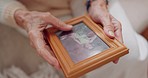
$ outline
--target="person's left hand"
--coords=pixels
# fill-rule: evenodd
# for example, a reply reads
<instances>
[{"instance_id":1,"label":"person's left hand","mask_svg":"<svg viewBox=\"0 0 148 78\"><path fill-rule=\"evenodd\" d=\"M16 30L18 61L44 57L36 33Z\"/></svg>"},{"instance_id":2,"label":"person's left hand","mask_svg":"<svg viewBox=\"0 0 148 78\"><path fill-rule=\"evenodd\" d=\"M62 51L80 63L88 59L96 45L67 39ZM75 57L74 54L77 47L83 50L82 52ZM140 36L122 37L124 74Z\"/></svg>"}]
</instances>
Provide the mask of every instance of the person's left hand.
<instances>
[{"instance_id":1,"label":"person's left hand","mask_svg":"<svg viewBox=\"0 0 148 78\"><path fill-rule=\"evenodd\" d=\"M93 1L91 4L91 6L89 10L89 14L91 18L92 18L94 22L102 24L103 26L104 31L107 36L111 38L115 38L121 42L123 42L122 35L122 28L120 22L113 17L108 11L107 6L105 2L105 0L95 0L97 1ZM118 63L118 61L119 59L116 60L112 62L116 63L114 64Z\"/></svg>"}]
</instances>

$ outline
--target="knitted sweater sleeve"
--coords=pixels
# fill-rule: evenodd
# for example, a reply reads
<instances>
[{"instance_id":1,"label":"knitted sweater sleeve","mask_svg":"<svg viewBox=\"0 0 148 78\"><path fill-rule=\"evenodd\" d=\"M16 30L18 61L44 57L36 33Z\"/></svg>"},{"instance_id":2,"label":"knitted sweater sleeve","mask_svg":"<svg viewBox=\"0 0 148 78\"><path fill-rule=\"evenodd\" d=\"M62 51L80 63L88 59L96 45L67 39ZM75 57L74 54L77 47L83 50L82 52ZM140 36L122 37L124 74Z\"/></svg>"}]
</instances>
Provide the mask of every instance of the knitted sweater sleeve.
<instances>
[{"instance_id":1,"label":"knitted sweater sleeve","mask_svg":"<svg viewBox=\"0 0 148 78\"><path fill-rule=\"evenodd\" d=\"M23 4L16 0L0 0L0 23L13 27L17 27L16 20L15 22L14 15L15 11L19 9L23 9L26 10L25 6Z\"/></svg>"}]
</instances>

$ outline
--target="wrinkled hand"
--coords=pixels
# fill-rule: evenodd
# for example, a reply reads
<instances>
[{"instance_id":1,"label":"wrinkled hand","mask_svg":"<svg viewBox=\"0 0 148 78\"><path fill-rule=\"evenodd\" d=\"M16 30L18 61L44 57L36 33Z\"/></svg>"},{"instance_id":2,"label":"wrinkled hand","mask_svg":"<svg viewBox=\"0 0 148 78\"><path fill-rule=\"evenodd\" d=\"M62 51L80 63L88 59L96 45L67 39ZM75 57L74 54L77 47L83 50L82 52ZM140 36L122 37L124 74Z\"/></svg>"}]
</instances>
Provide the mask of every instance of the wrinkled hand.
<instances>
[{"instance_id":1,"label":"wrinkled hand","mask_svg":"<svg viewBox=\"0 0 148 78\"><path fill-rule=\"evenodd\" d=\"M111 15L109 13L107 9L107 4L106 6L105 0L95 0L97 1L93 1L91 4L91 6L89 10L89 14L93 20L97 23L99 23L103 25L103 28L106 35L111 38L115 38L121 42L123 42L122 35L122 28L120 22L117 20ZM115 64L119 61L117 60L116 60L112 62L116 63Z\"/></svg>"},{"instance_id":2,"label":"wrinkled hand","mask_svg":"<svg viewBox=\"0 0 148 78\"><path fill-rule=\"evenodd\" d=\"M50 14L51 13L45 12L37 12L31 11L33 12L27 11L19 10L17 11L16 11L14 16L17 23L17 24L26 30L29 36L31 45L35 48L38 54L44 58L47 62L55 67L55 68L60 69L60 68L59 64L57 60L52 54L52 52L48 45L45 43L44 38L43 31L49 24L56 28L60 30L67 31L72 29L72 26L71 25L67 25Z\"/></svg>"}]
</instances>

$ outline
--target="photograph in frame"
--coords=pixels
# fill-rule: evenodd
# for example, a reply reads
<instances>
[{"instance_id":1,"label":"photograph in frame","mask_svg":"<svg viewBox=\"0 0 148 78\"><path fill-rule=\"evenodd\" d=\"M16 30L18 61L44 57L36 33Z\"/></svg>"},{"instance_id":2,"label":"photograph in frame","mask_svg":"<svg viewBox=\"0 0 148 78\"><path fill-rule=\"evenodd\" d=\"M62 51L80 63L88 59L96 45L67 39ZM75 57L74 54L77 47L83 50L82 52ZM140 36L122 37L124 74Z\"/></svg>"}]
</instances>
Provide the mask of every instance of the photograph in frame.
<instances>
[{"instance_id":1,"label":"photograph in frame","mask_svg":"<svg viewBox=\"0 0 148 78\"><path fill-rule=\"evenodd\" d=\"M98 36L87 26L86 25L84 22L80 22L76 24L75 24L72 30L70 31L60 31L56 32L56 34L59 39L64 47L67 51L71 59L74 63L77 63L91 57L104 51L105 50L109 49L109 46Z\"/></svg>"}]
</instances>

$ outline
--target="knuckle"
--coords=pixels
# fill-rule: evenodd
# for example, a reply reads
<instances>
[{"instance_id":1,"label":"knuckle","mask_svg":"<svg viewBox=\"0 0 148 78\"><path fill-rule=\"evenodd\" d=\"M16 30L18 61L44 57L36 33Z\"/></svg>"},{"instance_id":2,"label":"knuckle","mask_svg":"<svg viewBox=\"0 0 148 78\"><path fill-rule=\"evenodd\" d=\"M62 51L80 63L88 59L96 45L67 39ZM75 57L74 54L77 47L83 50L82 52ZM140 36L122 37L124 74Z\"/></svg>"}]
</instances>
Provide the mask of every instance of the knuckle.
<instances>
[{"instance_id":1,"label":"knuckle","mask_svg":"<svg viewBox=\"0 0 148 78\"><path fill-rule=\"evenodd\" d=\"M50 17L52 15L48 12L44 13L43 12L42 17L45 18Z\"/></svg>"},{"instance_id":2,"label":"knuckle","mask_svg":"<svg viewBox=\"0 0 148 78\"><path fill-rule=\"evenodd\" d=\"M122 24L121 26L121 22L118 21L117 23L121 28Z\"/></svg>"},{"instance_id":3,"label":"knuckle","mask_svg":"<svg viewBox=\"0 0 148 78\"><path fill-rule=\"evenodd\" d=\"M66 25L65 23L59 20L58 19L57 24L58 24L62 27Z\"/></svg>"},{"instance_id":4,"label":"knuckle","mask_svg":"<svg viewBox=\"0 0 148 78\"><path fill-rule=\"evenodd\" d=\"M122 31L122 27L119 27L119 30Z\"/></svg>"},{"instance_id":5,"label":"knuckle","mask_svg":"<svg viewBox=\"0 0 148 78\"><path fill-rule=\"evenodd\" d=\"M34 44L32 43L34 42L30 42L31 47L35 48Z\"/></svg>"},{"instance_id":6,"label":"knuckle","mask_svg":"<svg viewBox=\"0 0 148 78\"><path fill-rule=\"evenodd\" d=\"M117 24L119 29L122 30L122 26L120 22L118 20Z\"/></svg>"},{"instance_id":7,"label":"knuckle","mask_svg":"<svg viewBox=\"0 0 148 78\"><path fill-rule=\"evenodd\" d=\"M38 36L38 32L39 31L35 30L32 29L28 31L29 38L33 39L37 37L35 36Z\"/></svg>"},{"instance_id":8,"label":"knuckle","mask_svg":"<svg viewBox=\"0 0 148 78\"><path fill-rule=\"evenodd\" d=\"M51 15L51 13L50 12L46 12L47 15Z\"/></svg>"},{"instance_id":9,"label":"knuckle","mask_svg":"<svg viewBox=\"0 0 148 78\"><path fill-rule=\"evenodd\" d=\"M41 56L43 55L43 50L41 49L37 49L37 53Z\"/></svg>"},{"instance_id":10,"label":"knuckle","mask_svg":"<svg viewBox=\"0 0 148 78\"><path fill-rule=\"evenodd\" d=\"M35 48L38 55L43 56L45 54L46 50L44 48L40 47L36 44L33 44L32 47Z\"/></svg>"},{"instance_id":11,"label":"knuckle","mask_svg":"<svg viewBox=\"0 0 148 78\"><path fill-rule=\"evenodd\" d=\"M37 47L37 51L39 54L43 54L43 53L47 52L47 48L46 50L47 46L46 45L42 45L39 47Z\"/></svg>"},{"instance_id":12,"label":"knuckle","mask_svg":"<svg viewBox=\"0 0 148 78\"><path fill-rule=\"evenodd\" d=\"M58 19L54 21L56 27L59 28L65 27L67 25L65 23Z\"/></svg>"},{"instance_id":13,"label":"knuckle","mask_svg":"<svg viewBox=\"0 0 148 78\"><path fill-rule=\"evenodd\" d=\"M105 28L103 29L112 30L115 28L111 25L108 25L103 27Z\"/></svg>"},{"instance_id":14,"label":"knuckle","mask_svg":"<svg viewBox=\"0 0 148 78\"><path fill-rule=\"evenodd\" d=\"M29 31L28 32L29 36L33 36L35 34L34 31L35 30L31 30Z\"/></svg>"}]
</instances>

